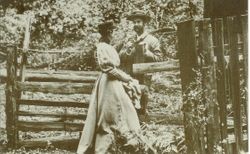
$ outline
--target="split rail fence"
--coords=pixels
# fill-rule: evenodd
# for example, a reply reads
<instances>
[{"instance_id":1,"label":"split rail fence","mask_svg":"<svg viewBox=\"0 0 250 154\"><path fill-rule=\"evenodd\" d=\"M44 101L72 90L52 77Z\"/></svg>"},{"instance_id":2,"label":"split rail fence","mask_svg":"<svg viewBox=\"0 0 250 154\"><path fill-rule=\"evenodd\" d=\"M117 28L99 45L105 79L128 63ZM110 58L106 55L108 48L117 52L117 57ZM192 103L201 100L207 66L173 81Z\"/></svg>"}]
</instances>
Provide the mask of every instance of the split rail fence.
<instances>
[{"instance_id":1,"label":"split rail fence","mask_svg":"<svg viewBox=\"0 0 250 154\"><path fill-rule=\"evenodd\" d=\"M86 117L86 112L82 112L77 114L67 113L59 113L40 107L43 106L52 107L53 109L58 108L62 108L66 109L73 108L79 108L83 111L88 108L88 102L70 101L58 101L38 99L29 99L23 98L25 92L34 92L58 94L70 95L71 94L90 94L95 81L99 73L100 72L78 72L60 71L52 74L47 71L35 71L31 72L27 70L22 73L18 73L17 63L16 46L9 46L6 48L8 51L7 67L6 100L6 126L8 143L9 147L43 147L48 146L49 141L52 145L63 146L69 146L69 149L77 145L79 138L70 138L62 137L59 139L19 140L19 132L29 132L52 131L58 131L81 132L84 125L84 121ZM30 110L30 106L36 106L35 110ZM22 77L18 74L27 75Z\"/></svg>"},{"instance_id":2,"label":"split rail fence","mask_svg":"<svg viewBox=\"0 0 250 154\"><path fill-rule=\"evenodd\" d=\"M65 135L59 137L55 137L35 139L26 139L24 140L20 138L20 133L27 132L60 131L72 133L82 132L89 104L89 98L96 80L100 72L94 71L71 71L65 70L50 72L52 71L32 70L26 69L25 60L22 60L20 64L16 61L19 57L17 47L14 45L7 44L5 49L8 53L7 62L6 91L6 128L7 132L8 146L13 148L24 147L45 147L51 144L56 147L62 147L68 149L75 149L79 141L79 135L73 135L69 136ZM136 74L157 72L158 71L179 70L178 61L174 64L171 62L159 62L157 63L142 63L134 65L133 71ZM86 101L60 101L48 100L47 98L29 99L25 96L27 92L32 94L39 93L46 93L67 95L76 94L83 94L87 97ZM68 111L73 108L79 112L73 114ZM55 112L54 109L63 109L67 112ZM25 54L21 54L21 55L22 59L27 58ZM51 110L45 109L42 107L51 107ZM145 86L141 84L141 88L145 88ZM20 51L20 53L24 53L26 52Z\"/></svg>"},{"instance_id":3,"label":"split rail fence","mask_svg":"<svg viewBox=\"0 0 250 154\"><path fill-rule=\"evenodd\" d=\"M49 138L34 139L24 140L20 139L20 133L25 132L59 131L70 132L81 132L83 128L89 103L89 98L85 101L56 101L42 98L36 99L26 99L30 97L25 97L25 93L47 93L68 95L75 94L83 94L88 98L92 91L95 82L100 72L94 71L67 71L69 70L51 72L50 70L46 71L36 70L38 71L26 69L27 58L29 50L30 30L30 24L31 20L29 16L28 17L24 38L23 49L19 49L16 44L1 44L2 49L7 55L7 73L0 72L0 78L6 81L6 125L8 146L13 148L24 147L45 147L51 144L57 147L63 147L69 149L75 149L78 144L79 139L79 135L66 137L66 134L58 138L53 137ZM136 74L140 74L156 72L160 71L179 70L179 66L178 61L173 62L143 63L133 65L133 72ZM80 112L73 114L67 111L73 108ZM63 109L67 112L54 112L55 109ZM48 108L42 108L44 107L52 107L48 112ZM19 63L18 59L22 59ZM145 85L141 85L143 89Z\"/></svg>"}]
</instances>

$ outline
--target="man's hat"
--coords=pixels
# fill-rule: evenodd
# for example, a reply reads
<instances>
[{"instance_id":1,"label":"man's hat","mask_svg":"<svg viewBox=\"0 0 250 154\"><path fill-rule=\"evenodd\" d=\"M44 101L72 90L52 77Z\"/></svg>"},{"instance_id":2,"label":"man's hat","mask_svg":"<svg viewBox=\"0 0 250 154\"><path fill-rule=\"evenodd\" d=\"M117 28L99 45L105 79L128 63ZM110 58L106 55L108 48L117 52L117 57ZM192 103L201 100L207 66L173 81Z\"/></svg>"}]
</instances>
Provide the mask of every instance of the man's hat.
<instances>
[{"instance_id":1,"label":"man's hat","mask_svg":"<svg viewBox=\"0 0 250 154\"><path fill-rule=\"evenodd\" d=\"M99 30L113 29L115 28L113 21L106 21L98 25L98 30L101 31Z\"/></svg>"},{"instance_id":2,"label":"man's hat","mask_svg":"<svg viewBox=\"0 0 250 154\"><path fill-rule=\"evenodd\" d=\"M135 18L139 18L145 21L145 22L149 22L151 18L150 16L146 14L142 11L140 10L138 10L131 13L131 14L127 16L127 20L131 20L132 22Z\"/></svg>"}]
</instances>

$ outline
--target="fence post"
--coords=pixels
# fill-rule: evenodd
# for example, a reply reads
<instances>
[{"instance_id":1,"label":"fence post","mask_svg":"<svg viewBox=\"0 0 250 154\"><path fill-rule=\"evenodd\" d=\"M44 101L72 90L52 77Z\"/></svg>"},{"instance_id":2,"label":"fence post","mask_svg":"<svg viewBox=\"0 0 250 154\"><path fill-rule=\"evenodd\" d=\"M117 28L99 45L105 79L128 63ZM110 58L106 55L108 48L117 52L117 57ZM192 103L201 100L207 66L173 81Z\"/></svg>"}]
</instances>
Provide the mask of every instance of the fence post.
<instances>
[{"instance_id":1,"label":"fence post","mask_svg":"<svg viewBox=\"0 0 250 154\"><path fill-rule=\"evenodd\" d=\"M216 148L219 146L220 137L219 118L219 110L217 98L217 89L215 73L214 53L213 49L212 28L209 19L204 19L200 24L200 34L202 38L202 51L204 64L202 65L206 66L202 68L202 72L204 83L204 94L207 112L207 153L214 153Z\"/></svg>"},{"instance_id":2,"label":"fence post","mask_svg":"<svg viewBox=\"0 0 250 154\"><path fill-rule=\"evenodd\" d=\"M217 81L217 92L218 96L217 96L220 109L220 125L221 135L221 139L223 143L223 148L226 154L227 152L228 145L227 136L227 109L226 104L227 100L226 89L226 72L224 54L224 36L223 19L219 18L218 18L214 20L214 30L213 32L216 44L215 45L215 51L217 59L217 69L216 73Z\"/></svg>"},{"instance_id":3,"label":"fence post","mask_svg":"<svg viewBox=\"0 0 250 154\"><path fill-rule=\"evenodd\" d=\"M7 45L6 49L8 53L7 62L7 73L6 92L6 106L5 110L6 114L6 127L7 133L8 147L15 148L16 148L16 143L18 139L18 134L15 123L16 119L16 107L17 109L16 100L16 96L17 92L16 88L17 72L17 58L16 47L12 45Z\"/></svg>"},{"instance_id":4,"label":"fence post","mask_svg":"<svg viewBox=\"0 0 250 154\"><path fill-rule=\"evenodd\" d=\"M183 106L184 122L185 140L187 148L187 153L200 153L200 148L199 137L199 132L195 131L196 130L196 126L192 122L192 116L193 116L191 112L192 108L188 104L186 95L189 93L189 89L190 83L194 81L196 75L193 69L197 67L198 64L197 59L196 43L195 32L195 22L192 20L188 20L177 25L178 50L180 65L180 72L182 88L183 96Z\"/></svg>"},{"instance_id":5,"label":"fence post","mask_svg":"<svg viewBox=\"0 0 250 154\"><path fill-rule=\"evenodd\" d=\"M233 109L234 123L235 138L236 144L236 149L235 153L239 153L241 149L242 141L242 129L241 110L240 91L240 85L239 66L239 58L237 44L238 42L236 24L238 24L234 21L236 21L234 17L228 17L228 31L229 37L230 57L230 68L231 72L230 76L231 78L231 88L232 96L231 94L232 100Z\"/></svg>"},{"instance_id":6,"label":"fence post","mask_svg":"<svg viewBox=\"0 0 250 154\"><path fill-rule=\"evenodd\" d=\"M199 21L198 24L198 29L199 33L198 38L198 52L200 59L200 68L202 76L206 73L203 68L207 67L204 64L204 52L203 54L204 43L203 26L203 21ZM207 140L206 133L206 124L202 125L201 126L203 130L203 131L200 132L201 151L201 153L207 154L206 153ZM206 98L205 93L202 93L202 105L206 106ZM202 84L201 85L201 90L204 91L206 79L205 81L203 77L201 80ZM203 116L206 116L205 113L203 113Z\"/></svg>"},{"instance_id":7,"label":"fence post","mask_svg":"<svg viewBox=\"0 0 250 154\"><path fill-rule=\"evenodd\" d=\"M242 15L241 18L242 29L243 37L243 49L244 71L244 77L245 83L246 89L248 86L247 87L248 81L248 15ZM245 113L247 120L248 122L248 104L247 106L248 101L247 92L246 93L246 99L244 103Z\"/></svg>"},{"instance_id":8,"label":"fence post","mask_svg":"<svg viewBox=\"0 0 250 154\"><path fill-rule=\"evenodd\" d=\"M27 59L27 51L29 47L30 38L31 22L31 17L29 14L27 17L27 22L25 28L25 32L23 46L23 51L21 52L22 54L21 53L22 57L20 70L20 79L23 83L25 81L25 77Z\"/></svg>"}]
</instances>

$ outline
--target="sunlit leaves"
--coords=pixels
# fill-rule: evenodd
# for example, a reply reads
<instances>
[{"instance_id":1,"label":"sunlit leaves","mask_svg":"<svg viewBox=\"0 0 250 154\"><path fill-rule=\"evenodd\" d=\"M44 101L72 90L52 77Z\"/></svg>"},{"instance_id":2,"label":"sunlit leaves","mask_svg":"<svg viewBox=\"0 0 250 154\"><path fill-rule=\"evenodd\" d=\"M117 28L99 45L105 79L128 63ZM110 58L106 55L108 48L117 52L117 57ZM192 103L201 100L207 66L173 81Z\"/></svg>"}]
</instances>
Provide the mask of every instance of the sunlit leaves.
<instances>
[{"instance_id":1,"label":"sunlit leaves","mask_svg":"<svg viewBox=\"0 0 250 154\"><path fill-rule=\"evenodd\" d=\"M192 16L196 19L202 17L202 11L203 7L201 1L192 1L192 6L185 0L139 0L84 0L40 0L18 1L16 0L11 3L6 4L4 9L0 9L3 13L5 9L5 16L13 19L16 14L21 12L25 14L31 13L33 17L32 22L31 39L30 48L46 50L52 48L61 48L78 45L82 42L82 52L92 52L94 45L98 42L99 36L93 33L97 33L97 25L104 20L112 20L116 22L117 26L114 33L114 39L113 43L116 44L124 42L134 34L131 22L126 21L126 16L131 12L137 9L145 10L152 18L151 22L147 26L147 31L168 27L174 27L177 22L190 18L190 11L193 11ZM157 33L159 34L154 34L160 41L162 45L162 50L166 59L171 58L177 58L176 49L176 35L165 35L165 33ZM4 33L0 30L1 36L5 39L14 42L20 42L20 46L22 46L22 37L24 30L22 24L16 23L12 25L5 26L0 24L0 28L3 28ZM75 63L81 61L83 60L76 60Z\"/></svg>"}]
</instances>

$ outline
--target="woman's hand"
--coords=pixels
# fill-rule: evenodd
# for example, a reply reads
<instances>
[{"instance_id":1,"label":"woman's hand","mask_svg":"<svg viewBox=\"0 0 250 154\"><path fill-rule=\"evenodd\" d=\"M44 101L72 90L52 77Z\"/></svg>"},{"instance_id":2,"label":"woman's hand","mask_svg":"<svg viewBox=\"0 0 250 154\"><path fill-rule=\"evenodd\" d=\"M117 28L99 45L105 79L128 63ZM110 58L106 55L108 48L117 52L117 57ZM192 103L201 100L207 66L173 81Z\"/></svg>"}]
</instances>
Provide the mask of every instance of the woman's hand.
<instances>
[{"instance_id":1,"label":"woman's hand","mask_svg":"<svg viewBox=\"0 0 250 154\"><path fill-rule=\"evenodd\" d=\"M130 79L129 83L134 84L139 84L139 81L133 78L131 78L131 81Z\"/></svg>"},{"instance_id":2,"label":"woman's hand","mask_svg":"<svg viewBox=\"0 0 250 154\"><path fill-rule=\"evenodd\" d=\"M141 89L140 88L139 81L135 79L131 79L133 80L129 81L129 85L132 89L134 93L141 94Z\"/></svg>"}]
</instances>

